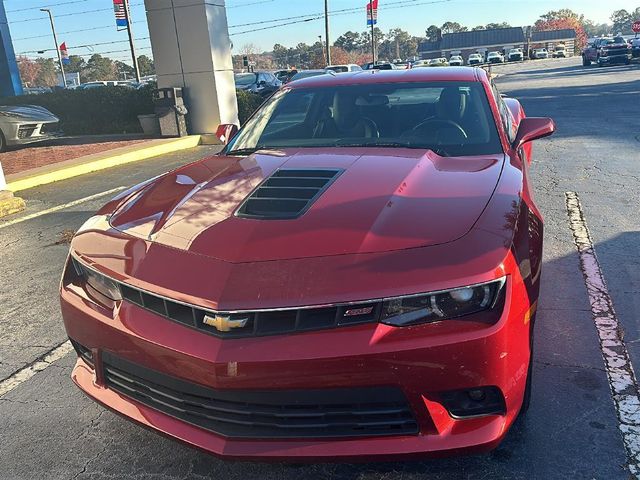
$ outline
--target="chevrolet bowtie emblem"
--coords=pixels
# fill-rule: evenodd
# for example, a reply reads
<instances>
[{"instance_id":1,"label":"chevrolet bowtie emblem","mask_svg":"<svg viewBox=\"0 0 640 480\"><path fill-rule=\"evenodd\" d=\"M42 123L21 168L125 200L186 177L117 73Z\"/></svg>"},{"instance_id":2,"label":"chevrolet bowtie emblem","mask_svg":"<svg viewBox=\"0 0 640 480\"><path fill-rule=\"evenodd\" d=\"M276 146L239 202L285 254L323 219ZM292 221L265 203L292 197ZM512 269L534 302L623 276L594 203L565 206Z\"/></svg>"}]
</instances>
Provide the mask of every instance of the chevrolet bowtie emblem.
<instances>
[{"instance_id":1,"label":"chevrolet bowtie emblem","mask_svg":"<svg viewBox=\"0 0 640 480\"><path fill-rule=\"evenodd\" d=\"M228 332L236 328L241 328L245 327L248 322L249 318L230 319L230 316L221 315L217 315L213 316L205 315L203 321L204 324L211 326L215 328L221 332Z\"/></svg>"}]
</instances>

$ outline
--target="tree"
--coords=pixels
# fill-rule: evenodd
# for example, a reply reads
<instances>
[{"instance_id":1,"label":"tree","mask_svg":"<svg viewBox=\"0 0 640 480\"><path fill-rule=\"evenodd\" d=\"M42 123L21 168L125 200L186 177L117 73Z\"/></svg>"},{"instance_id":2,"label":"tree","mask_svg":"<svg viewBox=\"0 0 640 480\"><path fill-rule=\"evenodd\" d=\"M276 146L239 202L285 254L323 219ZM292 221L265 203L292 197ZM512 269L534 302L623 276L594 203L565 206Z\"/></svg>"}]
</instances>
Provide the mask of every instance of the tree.
<instances>
[{"instance_id":1,"label":"tree","mask_svg":"<svg viewBox=\"0 0 640 480\"><path fill-rule=\"evenodd\" d=\"M479 25L477 26L472 28L471 31L476 31L485 30L485 26L481 25Z\"/></svg>"},{"instance_id":2,"label":"tree","mask_svg":"<svg viewBox=\"0 0 640 480\"><path fill-rule=\"evenodd\" d=\"M332 63L337 65L342 64L347 64L352 63L350 53L342 48L335 46L331 46L331 57Z\"/></svg>"},{"instance_id":3,"label":"tree","mask_svg":"<svg viewBox=\"0 0 640 480\"><path fill-rule=\"evenodd\" d=\"M629 34L633 33L631 26L634 20L640 19L640 6L633 11L629 12L629 11L623 9L614 11L610 18L613 24L612 26L612 30L614 34L620 33L625 34Z\"/></svg>"},{"instance_id":4,"label":"tree","mask_svg":"<svg viewBox=\"0 0 640 480\"><path fill-rule=\"evenodd\" d=\"M540 17L541 18L534 23L534 31L542 31L566 29L574 29L576 33L575 49L577 54L583 48L587 41L587 37L582 23L584 19L583 15L578 15L568 9L564 9L557 11L552 11Z\"/></svg>"},{"instance_id":5,"label":"tree","mask_svg":"<svg viewBox=\"0 0 640 480\"><path fill-rule=\"evenodd\" d=\"M427 28L426 33L426 38L427 40L432 42L437 41L441 39L442 33L441 29L437 26L436 25L432 25Z\"/></svg>"},{"instance_id":6,"label":"tree","mask_svg":"<svg viewBox=\"0 0 640 480\"><path fill-rule=\"evenodd\" d=\"M490 23L485 26L485 29L494 29L507 28L511 28L511 26L509 23L505 22L500 22L502 23Z\"/></svg>"},{"instance_id":7,"label":"tree","mask_svg":"<svg viewBox=\"0 0 640 480\"><path fill-rule=\"evenodd\" d=\"M86 62L81 56L77 55L69 55L69 63L65 65L65 72L74 73L79 73L82 75L83 70L86 68Z\"/></svg>"},{"instance_id":8,"label":"tree","mask_svg":"<svg viewBox=\"0 0 640 480\"><path fill-rule=\"evenodd\" d=\"M116 67L114 62L110 58L97 54L93 54L87 62L85 70L85 81L94 81L113 80L116 76Z\"/></svg>"},{"instance_id":9,"label":"tree","mask_svg":"<svg viewBox=\"0 0 640 480\"><path fill-rule=\"evenodd\" d=\"M53 58L38 58L34 61L39 65L39 70L35 80L35 86L39 86L48 87L54 86L58 84L56 65Z\"/></svg>"},{"instance_id":10,"label":"tree","mask_svg":"<svg viewBox=\"0 0 640 480\"><path fill-rule=\"evenodd\" d=\"M134 77L135 73L134 68L126 63L116 60L114 63L118 79L126 80Z\"/></svg>"},{"instance_id":11,"label":"tree","mask_svg":"<svg viewBox=\"0 0 640 480\"><path fill-rule=\"evenodd\" d=\"M39 74L41 66L36 61L32 60L25 56L20 56L16 59L17 61L21 79L23 84L28 87L35 86L35 84Z\"/></svg>"},{"instance_id":12,"label":"tree","mask_svg":"<svg viewBox=\"0 0 640 480\"><path fill-rule=\"evenodd\" d=\"M155 68L154 61L145 55L140 55L137 59L138 64L141 77L142 76L147 76L155 74Z\"/></svg>"},{"instance_id":13,"label":"tree","mask_svg":"<svg viewBox=\"0 0 640 480\"><path fill-rule=\"evenodd\" d=\"M443 24L441 28L442 34L455 33L467 31L468 29L457 22L452 22L448 21Z\"/></svg>"},{"instance_id":14,"label":"tree","mask_svg":"<svg viewBox=\"0 0 640 480\"><path fill-rule=\"evenodd\" d=\"M363 48L362 38L359 32L347 31L336 39L334 43L335 46L340 48L348 52L352 52Z\"/></svg>"},{"instance_id":15,"label":"tree","mask_svg":"<svg viewBox=\"0 0 640 480\"><path fill-rule=\"evenodd\" d=\"M583 26L585 32L588 37L599 37L603 35L608 35L611 30L611 25L605 23L601 23L597 24L590 20L585 19Z\"/></svg>"}]
</instances>

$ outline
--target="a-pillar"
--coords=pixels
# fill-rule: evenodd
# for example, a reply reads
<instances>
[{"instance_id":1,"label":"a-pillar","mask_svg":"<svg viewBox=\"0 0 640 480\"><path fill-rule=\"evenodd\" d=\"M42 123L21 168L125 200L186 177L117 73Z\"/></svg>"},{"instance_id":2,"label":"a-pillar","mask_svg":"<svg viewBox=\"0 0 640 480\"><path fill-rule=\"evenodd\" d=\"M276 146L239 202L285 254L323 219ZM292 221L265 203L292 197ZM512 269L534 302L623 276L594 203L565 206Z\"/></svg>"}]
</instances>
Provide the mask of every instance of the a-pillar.
<instances>
[{"instance_id":1,"label":"a-pillar","mask_svg":"<svg viewBox=\"0 0 640 480\"><path fill-rule=\"evenodd\" d=\"M159 88L170 87L183 87L185 100L189 113L191 133L200 134L214 133L220 124L234 123L238 125L238 114L229 34L224 0L145 0L147 19Z\"/></svg>"}]
</instances>

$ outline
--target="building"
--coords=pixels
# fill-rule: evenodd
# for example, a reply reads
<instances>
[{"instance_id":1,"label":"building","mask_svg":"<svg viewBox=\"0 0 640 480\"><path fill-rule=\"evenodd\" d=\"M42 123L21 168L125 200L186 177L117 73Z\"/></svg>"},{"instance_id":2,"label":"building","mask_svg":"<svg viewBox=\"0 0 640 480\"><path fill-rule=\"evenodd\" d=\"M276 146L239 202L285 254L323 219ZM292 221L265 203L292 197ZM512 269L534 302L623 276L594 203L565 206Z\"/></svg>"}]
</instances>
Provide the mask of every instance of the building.
<instances>
[{"instance_id":1,"label":"building","mask_svg":"<svg viewBox=\"0 0 640 480\"><path fill-rule=\"evenodd\" d=\"M562 44L566 45L566 51L569 56L573 55L575 51L576 32L572 29L563 29L559 30L532 32L531 34L530 49L541 48L546 48L550 51L554 51L555 45Z\"/></svg>"},{"instance_id":2,"label":"building","mask_svg":"<svg viewBox=\"0 0 640 480\"><path fill-rule=\"evenodd\" d=\"M445 34L437 41L427 40L420 43L418 48L421 59L428 59L442 57L448 58L453 55L461 55L466 59L471 53L480 53L486 56L489 51L501 51L506 54L512 48L522 48L525 53L531 48L545 47L551 50L555 44L564 43L568 52L573 52L575 41L575 31L570 29L540 32L531 32L530 26L526 30L521 27L504 28L461 32ZM527 38L530 31L531 41Z\"/></svg>"}]
</instances>

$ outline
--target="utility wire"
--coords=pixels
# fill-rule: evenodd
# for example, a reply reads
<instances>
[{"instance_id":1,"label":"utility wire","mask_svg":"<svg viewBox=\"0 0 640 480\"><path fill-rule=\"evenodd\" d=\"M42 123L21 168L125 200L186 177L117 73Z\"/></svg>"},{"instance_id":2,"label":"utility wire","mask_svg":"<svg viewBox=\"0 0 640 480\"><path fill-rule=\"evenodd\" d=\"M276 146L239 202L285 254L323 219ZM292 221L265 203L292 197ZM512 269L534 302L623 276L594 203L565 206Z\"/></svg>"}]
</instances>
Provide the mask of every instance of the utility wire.
<instances>
[{"instance_id":1,"label":"utility wire","mask_svg":"<svg viewBox=\"0 0 640 480\"><path fill-rule=\"evenodd\" d=\"M56 7L71 4L86 3L86 0L71 0L64 2L51 4L47 4L38 6L31 7L11 10L7 10L6 13L22 12L24 11L37 10L41 8L52 7Z\"/></svg>"},{"instance_id":2,"label":"utility wire","mask_svg":"<svg viewBox=\"0 0 640 480\"><path fill-rule=\"evenodd\" d=\"M55 14L56 19L61 17L74 16L91 13L104 12L108 11L113 12L113 8L109 8L103 9L88 10L77 12L62 14ZM7 23L11 24L22 23L28 22L35 21L47 20L47 17L33 17L35 18L30 18L18 20L15 20ZM143 3L137 3L135 4L130 4L131 8L132 7L143 5Z\"/></svg>"},{"instance_id":3,"label":"utility wire","mask_svg":"<svg viewBox=\"0 0 640 480\"><path fill-rule=\"evenodd\" d=\"M120 43L127 43L129 40L119 40L117 41L111 41L91 44L81 45L68 46L67 49L75 49L91 47L104 45L108 45ZM16 53L19 55L30 53L36 53L52 51L56 51L56 48L47 48L49 49L27 51ZM142 37L136 40L147 40L151 38L148 35L147 37Z\"/></svg>"},{"instance_id":4,"label":"utility wire","mask_svg":"<svg viewBox=\"0 0 640 480\"><path fill-rule=\"evenodd\" d=\"M109 24L109 25L93 27L67 31L59 32L58 35L63 35L73 33L83 32L96 30L100 29L113 28L114 26L113 24ZM31 36L12 39L14 42L17 41L33 39L40 38L50 38L51 34L49 32L48 34ZM146 23L146 20L140 20L132 22L133 24Z\"/></svg>"}]
</instances>

